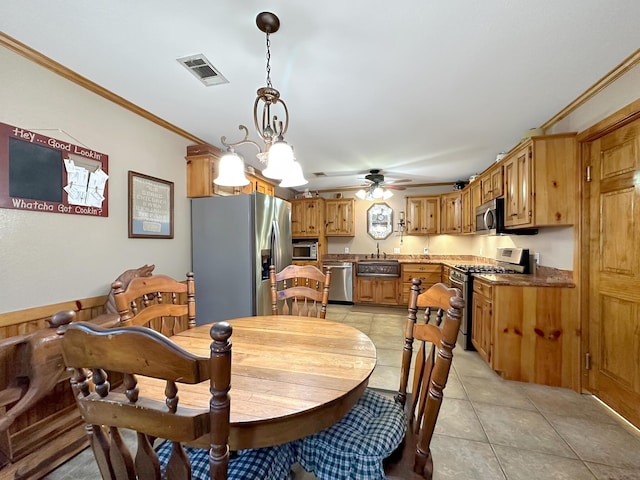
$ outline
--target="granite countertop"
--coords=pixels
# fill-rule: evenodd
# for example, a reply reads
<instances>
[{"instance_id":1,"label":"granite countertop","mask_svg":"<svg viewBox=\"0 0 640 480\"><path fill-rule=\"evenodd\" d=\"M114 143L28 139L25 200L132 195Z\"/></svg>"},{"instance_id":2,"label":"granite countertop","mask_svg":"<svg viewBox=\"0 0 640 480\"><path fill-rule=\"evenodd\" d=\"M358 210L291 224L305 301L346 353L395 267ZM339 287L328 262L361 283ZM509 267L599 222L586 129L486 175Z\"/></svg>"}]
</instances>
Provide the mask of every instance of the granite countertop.
<instances>
[{"instance_id":1,"label":"granite countertop","mask_svg":"<svg viewBox=\"0 0 640 480\"><path fill-rule=\"evenodd\" d=\"M476 273L472 275L495 285L527 286L540 287L560 287L575 288L572 271L556 269L551 267L538 266L534 274L500 274ZM495 260L488 258L471 255L397 255L388 255L384 259L381 254L380 260L398 260L400 264L407 263L442 264L451 267L459 264L496 264ZM323 261L355 262L372 258L370 254L327 254L323 256Z\"/></svg>"},{"instance_id":2,"label":"granite countertop","mask_svg":"<svg viewBox=\"0 0 640 480\"><path fill-rule=\"evenodd\" d=\"M479 274L477 273L472 276L486 281L494 285L499 285L539 287L562 287L573 288L576 286L571 277L564 274L554 274L550 275L544 274Z\"/></svg>"}]
</instances>

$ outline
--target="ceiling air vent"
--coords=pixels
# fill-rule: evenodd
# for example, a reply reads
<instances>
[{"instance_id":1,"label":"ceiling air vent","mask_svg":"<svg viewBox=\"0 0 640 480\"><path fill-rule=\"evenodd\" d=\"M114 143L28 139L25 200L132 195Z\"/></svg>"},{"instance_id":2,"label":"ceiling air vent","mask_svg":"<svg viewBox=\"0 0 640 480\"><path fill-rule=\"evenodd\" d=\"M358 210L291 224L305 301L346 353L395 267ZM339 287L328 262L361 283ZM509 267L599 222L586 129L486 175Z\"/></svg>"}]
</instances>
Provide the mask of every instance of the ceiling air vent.
<instances>
[{"instance_id":1,"label":"ceiling air vent","mask_svg":"<svg viewBox=\"0 0 640 480\"><path fill-rule=\"evenodd\" d=\"M219 84L228 83L228 81L208 60L203 54L198 54L179 58L176 60L184 66L206 86L218 85Z\"/></svg>"}]
</instances>

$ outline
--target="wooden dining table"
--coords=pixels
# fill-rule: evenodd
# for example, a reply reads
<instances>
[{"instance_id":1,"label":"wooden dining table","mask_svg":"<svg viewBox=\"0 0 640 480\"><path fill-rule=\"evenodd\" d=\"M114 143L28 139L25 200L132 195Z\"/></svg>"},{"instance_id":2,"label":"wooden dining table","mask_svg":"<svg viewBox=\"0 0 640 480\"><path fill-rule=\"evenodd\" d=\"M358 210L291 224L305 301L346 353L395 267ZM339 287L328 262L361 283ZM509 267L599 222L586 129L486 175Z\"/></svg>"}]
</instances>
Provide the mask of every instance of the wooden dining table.
<instances>
[{"instance_id":1,"label":"wooden dining table","mask_svg":"<svg viewBox=\"0 0 640 480\"><path fill-rule=\"evenodd\" d=\"M228 320L234 330L231 337L232 347L230 431L229 446L233 450L271 446L298 439L330 427L346 414L362 395L376 364L376 350L372 341L363 333L351 326L323 319L281 315L247 317ZM210 325L201 325L172 336L171 340L193 354L208 357L210 353ZM209 381L194 385L179 384L179 406L209 411ZM164 401L164 384L146 377L138 377L140 391ZM208 434L192 445L204 448L209 448Z\"/></svg>"}]
</instances>

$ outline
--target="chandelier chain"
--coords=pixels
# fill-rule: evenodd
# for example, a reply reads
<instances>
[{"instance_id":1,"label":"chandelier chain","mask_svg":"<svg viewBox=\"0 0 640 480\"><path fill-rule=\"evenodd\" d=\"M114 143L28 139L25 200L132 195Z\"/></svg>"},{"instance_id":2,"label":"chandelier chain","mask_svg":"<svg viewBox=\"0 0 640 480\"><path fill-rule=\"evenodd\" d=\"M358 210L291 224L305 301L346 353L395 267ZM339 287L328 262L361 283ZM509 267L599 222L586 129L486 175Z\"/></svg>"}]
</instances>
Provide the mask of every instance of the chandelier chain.
<instances>
[{"instance_id":1,"label":"chandelier chain","mask_svg":"<svg viewBox=\"0 0 640 480\"><path fill-rule=\"evenodd\" d=\"M266 74L267 72L266 81L267 87L272 87L272 84L270 74L271 69L270 62L271 55L270 52L271 41L270 40L270 36L268 32L266 32L266 48L267 46L266 58L267 62L266 63Z\"/></svg>"}]
</instances>

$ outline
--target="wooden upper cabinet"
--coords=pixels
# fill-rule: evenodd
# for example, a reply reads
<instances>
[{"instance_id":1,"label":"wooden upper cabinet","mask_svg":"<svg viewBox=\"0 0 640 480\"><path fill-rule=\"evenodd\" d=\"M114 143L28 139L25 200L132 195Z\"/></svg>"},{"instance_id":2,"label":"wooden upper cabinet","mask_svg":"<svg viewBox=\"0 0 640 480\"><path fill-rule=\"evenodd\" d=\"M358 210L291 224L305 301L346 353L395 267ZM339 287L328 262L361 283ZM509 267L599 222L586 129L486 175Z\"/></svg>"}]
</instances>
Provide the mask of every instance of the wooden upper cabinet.
<instances>
[{"instance_id":1,"label":"wooden upper cabinet","mask_svg":"<svg viewBox=\"0 0 640 480\"><path fill-rule=\"evenodd\" d=\"M242 188L242 193L249 194L255 191L269 195L274 196L275 194L275 186L263 179L253 175L247 174L245 176L249 179L250 183Z\"/></svg>"},{"instance_id":2,"label":"wooden upper cabinet","mask_svg":"<svg viewBox=\"0 0 640 480\"><path fill-rule=\"evenodd\" d=\"M325 202L325 221L326 225L325 234L328 236L355 236L355 224L354 217L355 203L354 199L327 199Z\"/></svg>"},{"instance_id":3,"label":"wooden upper cabinet","mask_svg":"<svg viewBox=\"0 0 640 480\"><path fill-rule=\"evenodd\" d=\"M202 144L187 147L187 156L185 157L187 164L187 197L191 198L198 197L204 197L216 195L228 195L246 193L250 193L256 191L270 195L275 195L275 186L255 175L245 174L250 182L248 185L235 187L224 187L213 184L213 180L217 177L219 161L224 152L215 147L210 145Z\"/></svg>"},{"instance_id":4,"label":"wooden upper cabinet","mask_svg":"<svg viewBox=\"0 0 640 480\"><path fill-rule=\"evenodd\" d=\"M462 192L458 191L441 195L441 226L440 233L447 234L457 234L462 233Z\"/></svg>"},{"instance_id":5,"label":"wooden upper cabinet","mask_svg":"<svg viewBox=\"0 0 640 480\"><path fill-rule=\"evenodd\" d=\"M414 235L426 235L439 233L440 225L440 196L435 195L429 196L410 196L406 197L406 212L407 234Z\"/></svg>"},{"instance_id":6,"label":"wooden upper cabinet","mask_svg":"<svg viewBox=\"0 0 640 480\"><path fill-rule=\"evenodd\" d=\"M574 133L530 138L515 149L504 159L505 226L518 228L563 225L573 225L576 220L576 206L578 202L578 168L576 138Z\"/></svg>"},{"instance_id":7,"label":"wooden upper cabinet","mask_svg":"<svg viewBox=\"0 0 640 480\"><path fill-rule=\"evenodd\" d=\"M494 165L487 170L480 178L482 192L481 195L481 204L503 195L503 163L501 162Z\"/></svg>"},{"instance_id":8,"label":"wooden upper cabinet","mask_svg":"<svg viewBox=\"0 0 640 480\"><path fill-rule=\"evenodd\" d=\"M325 200L319 196L315 198L293 199L289 200L292 205L292 237L317 238L324 235L325 211Z\"/></svg>"}]
</instances>

